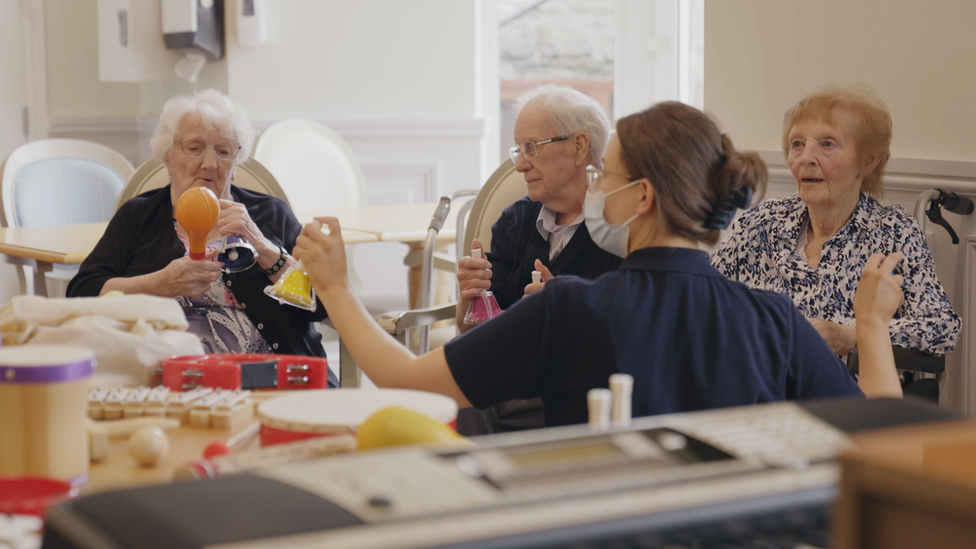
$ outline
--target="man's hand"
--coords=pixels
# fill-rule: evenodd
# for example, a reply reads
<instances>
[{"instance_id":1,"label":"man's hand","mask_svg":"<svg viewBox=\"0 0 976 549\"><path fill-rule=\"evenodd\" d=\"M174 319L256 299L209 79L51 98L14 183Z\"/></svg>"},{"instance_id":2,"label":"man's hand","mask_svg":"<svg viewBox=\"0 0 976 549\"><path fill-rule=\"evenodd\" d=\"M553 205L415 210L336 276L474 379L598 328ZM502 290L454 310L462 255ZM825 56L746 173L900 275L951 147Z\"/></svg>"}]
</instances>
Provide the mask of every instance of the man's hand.
<instances>
[{"instance_id":1,"label":"man's hand","mask_svg":"<svg viewBox=\"0 0 976 549\"><path fill-rule=\"evenodd\" d=\"M491 287L491 264L485 259L476 259L472 257L464 257L459 260L457 276L459 284L461 298L466 301L469 301L480 294L484 290L489 290ZM483 249L482 245L478 239L474 239L471 246L472 250L477 249Z\"/></svg>"},{"instance_id":2,"label":"man's hand","mask_svg":"<svg viewBox=\"0 0 976 549\"><path fill-rule=\"evenodd\" d=\"M526 296L541 290L544 286L546 281L553 278L554 276L547 267L543 264L541 260L536 259L534 263L534 269L542 273L541 282L539 283L531 283L525 286L524 293Z\"/></svg>"}]
</instances>

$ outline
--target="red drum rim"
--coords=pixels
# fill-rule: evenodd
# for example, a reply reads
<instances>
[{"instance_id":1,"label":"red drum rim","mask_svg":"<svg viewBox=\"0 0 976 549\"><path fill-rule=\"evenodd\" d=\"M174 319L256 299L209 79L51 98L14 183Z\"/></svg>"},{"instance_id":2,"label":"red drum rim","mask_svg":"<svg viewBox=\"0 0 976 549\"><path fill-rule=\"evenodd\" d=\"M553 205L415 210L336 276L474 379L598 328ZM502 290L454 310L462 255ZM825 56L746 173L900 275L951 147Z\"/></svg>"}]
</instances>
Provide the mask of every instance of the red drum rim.
<instances>
[{"instance_id":1,"label":"red drum rim","mask_svg":"<svg viewBox=\"0 0 976 549\"><path fill-rule=\"evenodd\" d=\"M62 501L76 497L80 489L66 482L40 477L0 477L0 513L36 515L43 518L46 514L48 508Z\"/></svg>"}]
</instances>

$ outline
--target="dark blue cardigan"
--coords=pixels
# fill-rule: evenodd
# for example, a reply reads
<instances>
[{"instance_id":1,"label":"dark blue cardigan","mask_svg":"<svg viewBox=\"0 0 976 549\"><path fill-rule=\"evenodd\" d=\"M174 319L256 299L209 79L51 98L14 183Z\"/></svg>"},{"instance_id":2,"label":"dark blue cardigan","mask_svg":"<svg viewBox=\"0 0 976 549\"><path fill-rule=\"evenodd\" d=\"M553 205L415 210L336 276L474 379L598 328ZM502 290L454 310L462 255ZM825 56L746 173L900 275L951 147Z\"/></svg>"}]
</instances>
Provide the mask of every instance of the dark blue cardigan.
<instances>
[{"instance_id":1,"label":"dark blue cardigan","mask_svg":"<svg viewBox=\"0 0 976 549\"><path fill-rule=\"evenodd\" d=\"M502 309L506 309L523 296L525 286L531 282L531 273L534 269L534 260L539 259L555 275L575 275L588 279L594 279L606 272L616 270L622 259L601 249L592 241L584 223L579 226L570 241L553 262L549 260L549 243L539 234L536 224L543 203L530 201L526 196L504 210L500 218L492 227L491 252L486 255L492 266L492 285L491 290Z\"/></svg>"}]
</instances>

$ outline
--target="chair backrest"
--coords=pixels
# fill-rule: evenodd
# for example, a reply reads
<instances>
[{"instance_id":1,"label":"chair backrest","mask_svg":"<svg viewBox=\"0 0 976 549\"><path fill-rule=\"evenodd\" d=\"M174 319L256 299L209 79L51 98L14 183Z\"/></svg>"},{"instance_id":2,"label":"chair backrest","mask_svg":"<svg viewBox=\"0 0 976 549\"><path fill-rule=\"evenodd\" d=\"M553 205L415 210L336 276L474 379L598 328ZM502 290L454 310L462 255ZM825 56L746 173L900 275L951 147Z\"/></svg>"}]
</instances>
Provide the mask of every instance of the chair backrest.
<instances>
[{"instance_id":1,"label":"chair backrest","mask_svg":"<svg viewBox=\"0 0 976 549\"><path fill-rule=\"evenodd\" d=\"M111 216L116 198L133 172L131 164L118 152L99 144L76 139L45 139L28 143L17 148L0 166L0 187L2 191L2 226L43 226L107 221Z\"/></svg>"},{"instance_id":2,"label":"chair backrest","mask_svg":"<svg viewBox=\"0 0 976 549\"><path fill-rule=\"evenodd\" d=\"M464 237L464 255L468 256L471 252L471 243L475 238L479 239L484 247L484 252L489 252L491 248L491 227L499 218L505 208L526 195L527 185L523 174L516 171L515 165L510 159L506 159L501 165L489 178L475 199L469 215Z\"/></svg>"},{"instance_id":3,"label":"chair backrest","mask_svg":"<svg viewBox=\"0 0 976 549\"><path fill-rule=\"evenodd\" d=\"M316 210L342 208L346 209L357 208L365 205L365 181L359 164L350 148L340 136L322 124L306 119L286 119L272 125L264 131L256 143L253 157L261 162L276 178L279 183L293 199L300 202L303 209Z\"/></svg>"},{"instance_id":4,"label":"chair backrest","mask_svg":"<svg viewBox=\"0 0 976 549\"><path fill-rule=\"evenodd\" d=\"M284 200L290 207L290 202L288 197L271 173L255 159L251 158L236 167L235 177L232 184L242 188L274 196ZM170 183L170 178L165 166L151 158L142 164L131 177L119 195L115 207L116 211L128 199L153 189L161 188Z\"/></svg>"}]
</instances>

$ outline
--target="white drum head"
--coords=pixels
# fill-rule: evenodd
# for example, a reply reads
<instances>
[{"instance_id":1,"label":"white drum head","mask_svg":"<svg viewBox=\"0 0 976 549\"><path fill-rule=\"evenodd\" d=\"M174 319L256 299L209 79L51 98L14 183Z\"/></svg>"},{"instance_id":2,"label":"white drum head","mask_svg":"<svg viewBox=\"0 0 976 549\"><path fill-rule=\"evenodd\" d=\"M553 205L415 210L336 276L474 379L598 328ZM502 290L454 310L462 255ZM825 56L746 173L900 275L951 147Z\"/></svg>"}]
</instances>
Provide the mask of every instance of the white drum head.
<instances>
[{"instance_id":1,"label":"white drum head","mask_svg":"<svg viewBox=\"0 0 976 549\"><path fill-rule=\"evenodd\" d=\"M426 415L446 424L456 421L458 408L455 400L442 395L421 391L398 389L363 390L357 389L328 389L324 390L310 390L269 400L260 404L257 414L261 425L290 432L318 434L323 433L352 432L369 417L379 410L393 406L407 408Z\"/></svg>"}]
</instances>

